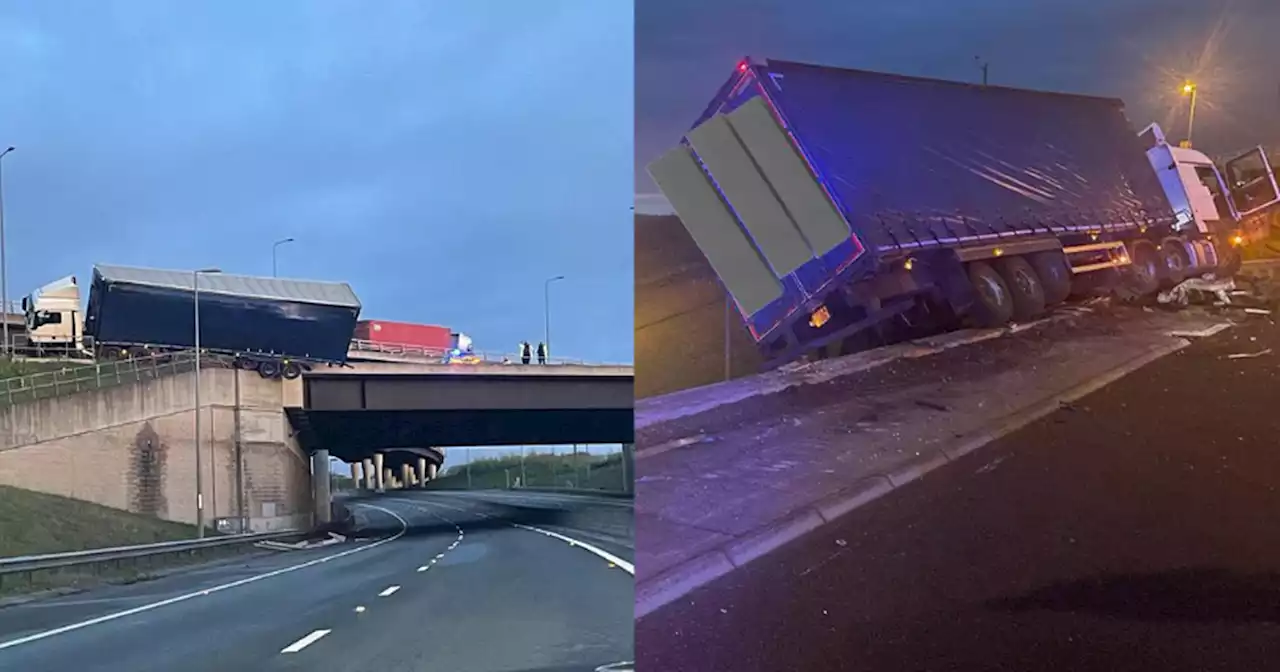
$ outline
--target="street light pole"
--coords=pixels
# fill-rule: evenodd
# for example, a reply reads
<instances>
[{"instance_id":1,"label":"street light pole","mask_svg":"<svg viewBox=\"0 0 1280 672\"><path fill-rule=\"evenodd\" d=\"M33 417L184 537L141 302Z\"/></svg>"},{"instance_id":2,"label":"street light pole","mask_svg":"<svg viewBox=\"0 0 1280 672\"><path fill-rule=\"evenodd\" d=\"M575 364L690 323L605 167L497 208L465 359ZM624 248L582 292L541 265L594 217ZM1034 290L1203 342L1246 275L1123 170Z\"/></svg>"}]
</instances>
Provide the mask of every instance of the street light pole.
<instances>
[{"instance_id":1,"label":"street light pole","mask_svg":"<svg viewBox=\"0 0 1280 672\"><path fill-rule=\"evenodd\" d=\"M544 345L548 361L550 360L551 354L551 346L549 333L550 331L549 288L551 283L557 281L565 279L565 276L561 275L547 279L544 283Z\"/></svg>"},{"instance_id":2,"label":"street light pole","mask_svg":"<svg viewBox=\"0 0 1280 672\"><path fill-rule=\"evenodd\" d=\"M200 398L201 379L200 366L200 335L199 278L202 273L219 273L221 269L213 268L208 268L194 271L192 275L193 282L195 374L194 379L194 419L196 470L197 537L203 539L205 530L203 491L203 475L201 447Z\"/></svg>"},{"instance_id":3,"label":"street light pole","mask_svg":"<svg viewBox=\"0 0 1280 672\"><path fill-rule=\"evenodd\" d=\"M7 273L6 240L4 224L2 158L16 148L10 146L0 153L0 302L3 306L3 353L7 358L11 353L11 345L9 331L9 303L7 291Z\"/></svg>"},{"instance_id":4,"label":"street light pole","mask_svg":"<svg viewBox=\"0 0 1280 672\"><path fill-rule=\"evenodd\" d=\"M279 240L273 243L272 250L272 277L277 277L277 250L281 245L294 242L294 238L291 237Z\"/></svg>"},{"instance_id":5,"label":"street light pole","mask_svg":"<svg viewBox=\"0 0 1280 672\"><path fill-rule=\"evenodd\" d=\"M1191 147L1195 115L1198 89L1197 85L1193 82L1187 81L1182 88L1183 95L1190 95L1190 105L1186 143L1187 148Z\"/></svg>"}]
</instances>

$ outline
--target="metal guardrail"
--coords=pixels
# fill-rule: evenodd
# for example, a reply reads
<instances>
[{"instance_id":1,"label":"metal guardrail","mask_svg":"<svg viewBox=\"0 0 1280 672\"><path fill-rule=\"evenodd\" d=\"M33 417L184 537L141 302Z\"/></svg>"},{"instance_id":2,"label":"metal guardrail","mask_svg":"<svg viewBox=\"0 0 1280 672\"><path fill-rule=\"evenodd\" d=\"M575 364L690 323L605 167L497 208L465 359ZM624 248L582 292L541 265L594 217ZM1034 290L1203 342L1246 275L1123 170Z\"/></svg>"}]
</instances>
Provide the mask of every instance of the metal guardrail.
<instances>
[{"instance_id":1,"label":"metal guardrail","mask_svg":"<svg viewBox=\"0 0 1280 672\"><path fill-rule=\"evenodd\" d=\"M49 554L0 558L0 588L8 575L23 574L32 575L37 572L58 570L75 567L92 567L96 569L107 563L122 564L127 561L135 562L142 559L154 559L164 556L180 554L197 555L206 550L300 535L305 532L296 530L242 534L193 540L187 540Z\"/></svg>"}]
</instances>

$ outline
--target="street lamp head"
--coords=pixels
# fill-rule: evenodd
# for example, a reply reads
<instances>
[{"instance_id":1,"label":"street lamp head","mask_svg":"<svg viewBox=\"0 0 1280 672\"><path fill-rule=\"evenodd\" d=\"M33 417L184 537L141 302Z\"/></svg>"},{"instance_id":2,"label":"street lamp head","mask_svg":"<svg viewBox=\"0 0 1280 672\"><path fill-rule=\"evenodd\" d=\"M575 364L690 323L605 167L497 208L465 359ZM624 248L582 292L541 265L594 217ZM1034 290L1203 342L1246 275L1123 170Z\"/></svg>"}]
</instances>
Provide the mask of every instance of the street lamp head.
<instances>
[{"instance_id":1,"label":"street lamp head","mask_svg":"<svg viewBox=\"0 0 1280 672\"><path fill-rule=\"evenodd\" d=\"M1 157L17 149L13 146L9 146L2 152L0 152L0 157Z\"/></svg>"},{"instance_id":2,"label":"street lamp head","mask_svg":"<svg viewBox=\"0 0 1280 672\"><path fill-rule=\"evenodd\" d=\"M294 242L296 240L292 237L289 237L276 241L276 245Z\"/></svg>"},{"instance_id":3,"label":"street lamp head","mask_svg":"<svg viewBox=\"0 0 1280 672\"><path fill-rule=\"evenodd\" d=\"M1184 95L1188 95L1192 93L1196 90L1196 85L1191 82L1185 82L1182 88L1182 92Z\"/></svg>"},{"instance_id":4,"label":"street lamp head","mask_svg":"<svg viewBox=\"0 0 1280 672\"><path fill-rule=\"evenodd\" d=\"M214 274L222 272L220 268L206 268L204 269L200 269L194 272L200 274Z\"/></svg>"}]
</instances>

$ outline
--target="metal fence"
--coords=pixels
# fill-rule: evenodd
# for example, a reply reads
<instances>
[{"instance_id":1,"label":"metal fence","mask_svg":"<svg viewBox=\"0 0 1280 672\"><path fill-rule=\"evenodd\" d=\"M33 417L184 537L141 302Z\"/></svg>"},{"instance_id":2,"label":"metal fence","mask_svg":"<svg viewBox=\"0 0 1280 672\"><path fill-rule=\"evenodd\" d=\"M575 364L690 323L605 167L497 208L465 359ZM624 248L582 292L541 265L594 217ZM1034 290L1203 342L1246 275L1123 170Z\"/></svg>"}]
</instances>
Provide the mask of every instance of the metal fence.
<instances>
[{"instance_id":1,"label":"metal fence","mask_svg":"<svg viewBox=\"0 0 1280 672\"><path fill-rule=\"evenodd\" d=\"M517 489L524 488L624 495L633 492L633 465L626 452L591 453L584 449L540 447L519 455L505 454L492 457L468 455L465 463L452 466L434 483L434 487L449 489ZM455 448L450 451L471 453L472 450Z\"/></svg>"},{"instance_id":2,"label":"metal fence","mask_svg":"<svg viewBox=\"0 0 1280 672\"><path fill-rule=\"evenodd\" d=\"M406 344L396 344L352 339L349 352L381 354L418 359L431 363L443 363L450 354L449 350ZM520 361L520 354L491 351L473 351L453 360L458 363L503 363L512 364ZM547 365L607 365L628 366L625 364L595 362L574 358L551 357L547 361ZM535 356L533 363L538 362Z\"/></svg>"},{"instance_id":3,"label":"metal fence","mask_svg":"<svg viewBox=\"0 0 1280 672\"><path fill-rule=\"evenodd\" d=\"M95 574L101 574L109 565L117 569L148 563L156 564L163 559L171 560L180 557L198 558L211 550L240 546L266 540L281 539L300 536L302 532L294 530L263 533L230 535L203 539L164 542L149 544L38 555L0 558L0 589L7 587L13 576L24 576L30 584L38 572L56 572L68 569L90 569Z\"/></svg>"},{"instance_id":4,"label":"metal fence","mask_svg":"<svg viewBox=\"0 0 1280 672\"><path fill-rule=\"evenodd\" d=\"M59 368L39 373L0 380L0 407L79 392L157 379L173 374L194 371L195 353L176 353L144 358L138 358L105 363L71 360L42 362ZM203 356L200 361L202 369L231 367L231 362L223 358Z\"/></svg>"},{"instance_id":5,"label":"metal fence","mask_svg":"<svg viewBox=\"0 0 1280 672\"><path fill-rule=\"evenodd\" d=\"M195 355L192 350L145 357L126 359L104 363L72 358L50 359L26 359L19 357L13 360L18 366L27 361L30 366L47 369L41 372L0 379L0 407L52 397L125 384L154 380L166 376L194 370ZM447 353L418 346L391 344L352 340L351 352L378 353L420 360L426 363L445 363ZM509 355L482 352L470 354L473 359L453 360L457 363L511 363L518 361ZM207 353L201 356L201 369L233 367L235 359L221 354ZM623 364L607 364L591 363L578 359L561 358L549 360L547 365L603 365L630 366Z\"/></svg>"}]
</instances>

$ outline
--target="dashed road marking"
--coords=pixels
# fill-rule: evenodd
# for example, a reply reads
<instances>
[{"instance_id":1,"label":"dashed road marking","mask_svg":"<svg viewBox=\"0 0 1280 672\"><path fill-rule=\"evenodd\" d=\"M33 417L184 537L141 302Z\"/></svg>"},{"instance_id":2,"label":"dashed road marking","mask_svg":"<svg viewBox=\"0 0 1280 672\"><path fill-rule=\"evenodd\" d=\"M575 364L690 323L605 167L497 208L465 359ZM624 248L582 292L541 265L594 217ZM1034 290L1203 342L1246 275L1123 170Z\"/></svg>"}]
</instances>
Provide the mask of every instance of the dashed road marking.
<instances>
[{"instance_id":1,"label":"dashed road marking","mask_svg":"<svg viewBox=\"0 0 1280 672\"><path fill-rule=\"evenodd\" d=\"M283 649L281 651L282 654L296 653L322 638L332 631L324 628L320 630L316 630Z\"/></svg>"},{"instance_id":2,"label":"dashed road marking","mask_svg":"<svg viewBox=\"0 0 1280 672\"><path fill-rule=\"evenodd\" d=\"M419 566L416 571L419 572L424 572L428 570L430 566L431 565L422 565L424 566Z\"/></svg>"},{"instance_id":3,"label":"dashed road marking","mask_svg":"<svg viewBox=\"0 0 1280 672\"><path fill-rule=\"evenodd\" d=\"M383 590L383 591L378 594L379 597L387 597L391 595L400 590L400 585L393 585Z\"/></svg>"},{"instance_id":4,"label":"dashed road marking","mask_svg":"<svg viewBox=\"0 0 1280 672\"><path fill-rule=\"evenodd\" d=\"M401 523L401 530L392 536L375 542L306 562L290 566L231 582L187 593L163 600L112 613L6 641L0 642L0 650L14 647L149 611L195 598L234 588L285 574L381 546L401 538L407 531L407 521L394 512L379 506L361 503L360 505L379 510L396 518Z\"/></svg>"},{"instance_id":5,"label":"dashed road marking","mask_svg":"<svg viewBox=\"0 0 1280 672\"><path fill-rule=\"evenodd\" d=\"M565 542L573 546L577 546L594 554L621 569L634 576L635 572L633 563L629 562L594 545L559 533L544 529L515 523L511 523L512 527L540 533ZM433 501L400 500L408 503L431 506L437 506L465 513L470 511ZM457 525L437 514L433 514L451 524Z\"/></svg>"}]
</instances>

